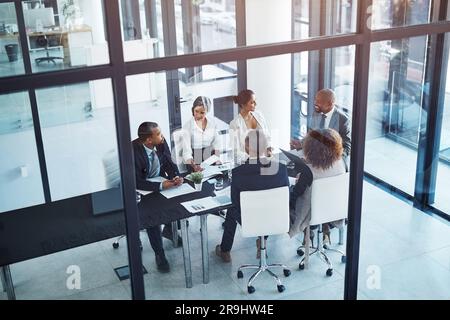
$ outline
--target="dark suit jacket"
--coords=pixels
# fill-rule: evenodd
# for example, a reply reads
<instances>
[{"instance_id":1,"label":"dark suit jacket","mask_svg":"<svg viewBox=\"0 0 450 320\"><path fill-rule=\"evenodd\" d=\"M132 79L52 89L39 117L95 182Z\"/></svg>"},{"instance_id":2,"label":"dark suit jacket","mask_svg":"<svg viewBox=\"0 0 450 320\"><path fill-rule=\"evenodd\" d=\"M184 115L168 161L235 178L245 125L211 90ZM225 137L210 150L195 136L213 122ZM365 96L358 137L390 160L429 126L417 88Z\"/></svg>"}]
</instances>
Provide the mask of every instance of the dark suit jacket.
<instances>
[{"instance_id":1,"label":"dark suit jacket","mask_svg":"<svg viewBox=\"0 0 450 320\"><path fill-rule=\"evenodd\" d=\"M240 192L245 191L253 191L276 188L285 186L289 186L289 183L286 165L278 163L279 167L277 172L272 175L267 175L261 174L261 170L268 170L260 163L254 164L246 163L232 170L231 197L233 205L233 213L240 224ZM269 165L274 166L274 161L271 161Z\"/></svg>"},{"instance_id":2,"label":"dark suit jacket","mask_svg":"<svg viewBox=\"0 0 450 320\"><path fill-rule=\"evenodd\" d=\"M348 116L341 110L335 107L335 111L332 116L330 120L329 128L337 131L340 135L343 141L344 153L347 157L350 153L351 147L351 141L350 122ZM321 113L314 111L309 126L308 131L312 129L319 129L322 116Z\"/></svg>"},{"instance_id":3,"label":"dark suit jacket","mask_svg":"<svg viewBox=\"0 0 450 320\"><path fill-rule=\"evenodd\" d=\"M148 157L143 145L138 139L132 141L133 148L135 169L136 179L136 188L141 190L150 191L159 191L160 183L158 182L150 182L146 180L148 172L150 172L150 165ZM179 175L178 167L176 165L172 160L170 150L165 140L164 143L156 147L156 152L160 162L160 176L170 179L174 178L175 176Z\"/></svg>"}]
</instances>

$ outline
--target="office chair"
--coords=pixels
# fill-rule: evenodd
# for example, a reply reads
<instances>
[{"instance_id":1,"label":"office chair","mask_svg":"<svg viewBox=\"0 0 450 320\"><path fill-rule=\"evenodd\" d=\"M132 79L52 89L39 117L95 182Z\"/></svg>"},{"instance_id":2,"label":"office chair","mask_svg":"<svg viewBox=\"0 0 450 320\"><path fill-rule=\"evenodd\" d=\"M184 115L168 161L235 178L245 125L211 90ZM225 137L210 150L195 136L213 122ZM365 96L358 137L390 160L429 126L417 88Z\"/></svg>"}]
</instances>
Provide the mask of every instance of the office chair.
<instances>
[{"instance_id":1,"label":"office chair","mask_svg":"<svg viewBox=\"0 0 450 320\"><path fill-rule=\"evenodd\" d=\"M278 234L287 233L289 229L289 189L287 186L273 189L254 191L245 191L240 193L241 219L242 235L245 237L259 237L261 252L259 265L243 265L238 269L237 278L243 278L242 270L253 269L257 270L249 279L247 285L248 293L254 293L255 289L252 284L260 274L266 271L277 281L277 289L281 294L285 289L277 275L270 270L276 268L283 268L284 276L288 277L291 273L288 267L280 263L272 264L267 264L265 236Z\"/></svg>"},{"instance_id":2,"label":"office chair","mask_svg":"<svg viewBox=\"0 0 450 320\"><path fill-rule=\"evenodd\" d=\"M36 58L35 61L37 65L41 62L44 61L51 62L56 65L56 64L55 60L58 59L63 60L63 58L61 57L50 56L49 51L49 43L48 39L46 35L40 35L36 40L37 45L40 47L44 47L46 52L46 56L44 57Z\"/></svg>"},{"instance_id":3,"label":"office chair","mask_svg":"<svg viewBox=\"0 0 450 320\"><path fill-rule=\"evenodd\" d=\"M102 159L103 166L105 179L105 184L107 189L120 188L121 183L119 161L118 157L117 150L114 149L107 152ZM116 238L112 245L114 249L118 249L120 245L120 240L127 235L121 235ZM137 198L138 203L141 200ZM141 232L145 232L145 230L141 230ZM142 251L142 244L141 249Z\"/></svg>"},{"instance_id":4,"label":"office chair","mask_svg":"<svg viewBox=\"0 0 450 320\"><path fill-rule=\"evenodd\" d=\"M346 263L346 258L345 253L340 250L330 248L323 245L322 234L322 224L347 218L349 185L349 173L345 173L337 176L314 180L312 184L311 205L311 219L305 235L309 235L310 226L318 225L317 232L317 247L311 246L312 252L309 253L309 257L316 254L326 262L328 267L326 273L327 276L332 276L333 272L333 266L325 251L332 251L340 254L342 263ZM305 246L301 246L297 251L297 255L304 256L302 248L308 247L309 239L305 239ZM303 270L308 257L306 256L299 262L299 269ZM343 229L340 229L340 245L343 241Z\"/></svg>"}]
</instances>

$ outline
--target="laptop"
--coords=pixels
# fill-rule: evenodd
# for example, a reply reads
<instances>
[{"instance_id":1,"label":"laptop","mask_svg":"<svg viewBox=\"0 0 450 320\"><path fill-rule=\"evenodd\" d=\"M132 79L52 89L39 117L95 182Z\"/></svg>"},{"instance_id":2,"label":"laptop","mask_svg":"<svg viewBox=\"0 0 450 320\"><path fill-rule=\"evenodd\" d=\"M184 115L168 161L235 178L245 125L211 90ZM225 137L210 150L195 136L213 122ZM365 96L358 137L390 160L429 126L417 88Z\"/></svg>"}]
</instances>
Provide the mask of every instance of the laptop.
<instances>
[{"instance_id":1,"label":"laptop","mask_svg":"<svg viewBox=\"0 0 450 320\"><path fill-rule=\"evenodd\" d=\"M300 170L300 166L301 167L305 164L304 159L300 158L299 156L292 153L292 152L281 149L280 150L289 160L293 162L295 166L295 170L298 171Z\"/></svg>"}]
</instances>

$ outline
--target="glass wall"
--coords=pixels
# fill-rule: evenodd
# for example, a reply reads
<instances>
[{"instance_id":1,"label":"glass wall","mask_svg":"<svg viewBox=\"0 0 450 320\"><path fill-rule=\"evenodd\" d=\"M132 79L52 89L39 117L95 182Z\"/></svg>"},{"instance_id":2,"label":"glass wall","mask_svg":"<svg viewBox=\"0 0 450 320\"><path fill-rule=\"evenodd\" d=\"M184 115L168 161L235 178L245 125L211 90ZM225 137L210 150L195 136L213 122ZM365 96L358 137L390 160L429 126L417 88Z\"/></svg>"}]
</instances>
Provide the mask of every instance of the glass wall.
<instances>
[{"instance_id":1,"label":"glass wall","mask_svg":"<svg viewBox=\"0 0 450 320\"><path fill-rule=\"evenodd\" d=\"M429 0L408 1L376 0L372 1L371 21L372 29L385 29L389 28L421 24L425 24L431 21L431 14L433 1Z\"/></svg>"},{"instance_id":2,"label":"glass wall","mask_svg":"<svg viewBox=\"0 0 450 320\"><path fill-rule=\"evenodd\" d=\"M365 165L365 171L411 195L414 195L415 178L419 132L426 129L426 122L427 116L422 106L423 99L428 99L427 84L425 80L425 72L427 37L417 37L413 38L373 43L371 55L367 129L366 135L367 143Z\"/></svg>"},{"instance_id":3,"label":"glass wall","mask_svg":"<svg viewBox=\"0 0 450 320\"><path fill-rule=\"evenodd\" d=\"M19 42L19 36L17 18L14 3L0 3L0 77L3 77L15 75L19 75L24 73L24 67L21 46Z\"/></svg>"},{"instance_id":4,"label":"glass wall","mask_svg":"<svg viewBox=\"0 0 450 320\"><path fill-rule=\"evenodd\" d=\"M108 47L105 35L102 0L72 0L68 1L62 0L46 1L22 1L24 13L24 17L31 62L33 72L45 72L71 68L78 68L87 66L105 64L109 63Z\"/></svg>"},{"instance_id":5,"label":"glass wall","mask_svg":"<svg viewBox=\"0 0 450 320\"><path fill-rule=\"evenodd\" d=\"M115 128L113 103L111 83L109 79L104 79L66 86L41 89L36 91L37 102L42 131L42 135L48 172L50 189L52 201L64 199L79 195L91 193L107 189L107 181L104 171L106 158L112 157L109 161L118 162L117 149L115 139ZM116 172L118 179L120 172Z\"/></svg>"},{"instance_id":6,"label":"glass wall","mask_svg":"<svg viewBox=\"0 0 450 320\"><path fill-rule=\"evenodd\" d=\"M0 95L0 142L3 155L0 162L0 212L5 212L44 203L44 196L35 136L33 120L28 92L19 92L8 94ZM27 195L25 198L23 194Z\"/></svg>"},{"instance_id":7,"label":"glass wall","mask_svg":"<svg viewBox=\"0 0 450 320\"><path fill-rule=\"evenodd\" d=\"M440 87L445 89L445 94L444 107L442 117L442 126L440 138L439 156L439 160L436 185L436 192L435 201L433 205L444 212L450 215L450 199L448 195L449 186L447 181L450 181L450 67L447 66L446 81L445 86ZM446 40L448 43L449 38L447 33Z\"/></svg>"}]
</instances>

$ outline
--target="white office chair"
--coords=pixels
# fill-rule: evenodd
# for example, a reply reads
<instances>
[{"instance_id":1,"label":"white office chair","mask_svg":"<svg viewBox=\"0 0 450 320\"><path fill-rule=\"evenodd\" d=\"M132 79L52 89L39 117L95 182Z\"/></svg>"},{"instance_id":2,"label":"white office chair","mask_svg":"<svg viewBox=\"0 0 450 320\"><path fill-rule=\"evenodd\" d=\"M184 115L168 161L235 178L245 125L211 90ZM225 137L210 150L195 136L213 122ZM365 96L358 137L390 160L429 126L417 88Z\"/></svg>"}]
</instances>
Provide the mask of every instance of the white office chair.
<instances>
[{"instance_id":1,"label":"white office chair","mask_svg":"<svg viewBox=\"0 0 450 320\"><path fill-rule=\"evenodd\" d=\"M336 176L314 180L312 184L311 207L311 219L309 226L318 225L317 232L317 247L311 246L312 252L309 253L309 256L316 254L326 262L328 266L326 273L327 276L332 276L333 270L333 266L330 260L326 254L326 251L332 251L340 254L342 263L346 263L346 258L345 253L339 250L330 248L327 246L323 246L322 233L322 224L347 218L348 210L349 176L349 172ZM303 270L305 266L305 261L308 257L304 256L299 264L299 269ZM342 243L343 232L340 229L340 243ZM297 252L300 256L304 254L299 248ZM308 225L306 235L309 235L309 227ZM309 239L305 239L305 243L309 243Z\"/></svg>"},{"instance_id":2,"label":"white office chair","mask_svg":"<svg viewBox=\"0 0 450 320\"><path fill-rule=\"evenodd\" d=\"M277 275L270 270L274 268L283 268L284 275L288 277L291 273L288 267L282 264L272 264L268 265L266 259L266 241L264 236L287 233L289 229L289 190L287 186L273 189L254 191L246 191L240 193L241 218L242 234L245 237L259 237L261 248L260 261L259 265L244 265L239 268L237 274L237 278L243 278L242 270L247 269L258 269L250 278L247 285L248 293L253 293L256 289L251 285L262 272L266 271L276 280L278 291L282 293L285 289Z\"/></svg>"},{"instance_id":3,"label":"white office chair","mask_svg":"<svg viewBox=\"0 0 450 320\"><path fill-rule=\"evenodd\" d=\"M102 160L103 164L105 179L105 184L107 189L119 189L120 193L120 187L121 183L119 162L117 150L114 149L107 152L104 156ZM114 249L118 249L120 245L120 240L127 235L121 235L116 238L112 245ZM141 230L141 232L145 232L145 230ZM142 244L141 249L142 251Z\"/></svg>"},{"instance_id":4,"label":"white office chair","mask_svg":"<svg viewBox=\"0 0 450 320\"><path fill-rule=\"evenodd\" d=\"M178 167L180 174L185 173L187 172L187 168L186 165L183 160L183 139L187 138L183 129L177 129L179 130L175 130L172 134L172 140L174 145L171 151L172 156L172 160Z\"/></svg>"}]
</instances>

